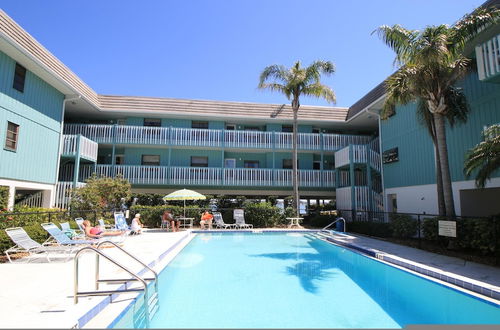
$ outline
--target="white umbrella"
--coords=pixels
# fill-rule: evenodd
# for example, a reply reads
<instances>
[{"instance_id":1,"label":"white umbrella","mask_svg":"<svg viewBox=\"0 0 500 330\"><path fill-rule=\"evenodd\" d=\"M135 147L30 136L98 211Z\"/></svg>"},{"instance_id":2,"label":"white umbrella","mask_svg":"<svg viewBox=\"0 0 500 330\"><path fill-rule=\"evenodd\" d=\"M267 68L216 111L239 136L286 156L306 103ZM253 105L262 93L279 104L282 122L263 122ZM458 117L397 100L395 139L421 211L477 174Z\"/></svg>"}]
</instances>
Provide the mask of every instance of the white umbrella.
<instances>
[{"instance_id":1,"label":"white umbrella","mask_svg":"<svg viewBox=\"0 0 500 330\"><path fill-rule=\"evenodd\" d=\"M185 214L186 200L202 200L207 198L203 195L195 191L190 190L186 189L182 189L173 192L163 197L164 201L171 200L183 200L184 202L184 216L185 218Z\"/></svg>"}]
</instances>

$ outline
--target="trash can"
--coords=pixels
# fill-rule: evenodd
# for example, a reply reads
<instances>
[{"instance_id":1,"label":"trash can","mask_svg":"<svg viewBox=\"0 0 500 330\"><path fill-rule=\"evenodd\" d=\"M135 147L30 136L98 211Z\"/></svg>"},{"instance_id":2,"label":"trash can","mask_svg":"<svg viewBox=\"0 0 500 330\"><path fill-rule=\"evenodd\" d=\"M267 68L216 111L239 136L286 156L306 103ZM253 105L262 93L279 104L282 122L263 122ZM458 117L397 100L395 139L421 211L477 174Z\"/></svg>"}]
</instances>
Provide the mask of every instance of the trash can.
<instances>
[{"instance_id":1,"label":"trash can","mask_svg":"<svg viewBox=\"0 0 500 330\"><path fill-rule=\"evenodd\" d=\"M335 225L336 225L335 230L340 232L344 232L345 230L344 225L344 221L342 220L338 220ZM343 218L339 218L337 219L341 219Z\"/></svg>"}]
</instances>

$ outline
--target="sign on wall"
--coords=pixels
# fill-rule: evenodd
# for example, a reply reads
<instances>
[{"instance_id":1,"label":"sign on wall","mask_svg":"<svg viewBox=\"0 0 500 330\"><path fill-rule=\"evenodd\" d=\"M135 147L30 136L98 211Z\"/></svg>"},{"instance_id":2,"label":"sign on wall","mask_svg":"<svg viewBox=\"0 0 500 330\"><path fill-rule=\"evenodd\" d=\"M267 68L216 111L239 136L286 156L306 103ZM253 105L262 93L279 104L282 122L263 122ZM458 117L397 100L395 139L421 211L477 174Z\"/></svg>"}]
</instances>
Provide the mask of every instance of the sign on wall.
<instances>
[{"instance_id":1,"label":"sign on wall","mask_svg":"<svg viewBox=\"0 0 500 330\"><path fill-rule=\"evenodd\" d=\"M385 164L395 162L399 160L398 153L398 147L390 149L389 149L383 152L382 157L383 163Z\"/></svg>"},{"instance_id":2,"label":"sign on wall","mask_svg":"<svg viewBox=\"0 0 500 330\"><path fill-rule=\"evenodd\" d=\"M456 222L454 221L438 221L438 233L440 236L455 237L456 237Z\"/></svg>"}]
</instances>

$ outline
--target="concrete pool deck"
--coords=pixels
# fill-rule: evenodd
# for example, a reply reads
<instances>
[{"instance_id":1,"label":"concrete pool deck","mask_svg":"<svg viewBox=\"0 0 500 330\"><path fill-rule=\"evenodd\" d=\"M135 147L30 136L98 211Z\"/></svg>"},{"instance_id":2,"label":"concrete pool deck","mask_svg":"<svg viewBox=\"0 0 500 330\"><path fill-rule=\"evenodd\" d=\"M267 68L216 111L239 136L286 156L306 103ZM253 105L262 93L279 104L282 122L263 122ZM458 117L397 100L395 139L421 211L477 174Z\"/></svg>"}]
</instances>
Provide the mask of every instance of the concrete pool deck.
<instances>
[{"instance_id":1,"label":"concrete pool deck","mask_svg":"<svg viewBox=\"0 0 500 330\"><path fill-rule=\"evenodd\" d=\"M101 315L89 321L81 318L104 297L81 298L77 305L73 305L73 291L74 265L73 260L58 259L48 263L43 255L39 255L30 263L19 262L0 264L0 278L2 282L0 293L0 306L2 306L0 328L72 328L85 323L84 327L105 327L111 322L112 318L103 319ZM350 234L348 235L335 235L336 243L352 244L380 254L386 258L400 259L408 263L435 270L500 292L500 268L493 267L465 261L383 241ZM160 271L189 241L194 236L188 231L173 233L153 229L145 231L142 235L128 237L123 244L123 248L132 253L147 264L154 263L153 269ZM81 256L80 290L92 290L94 256L89 254ZM125 256L114 248L106 248L106 253L131 267L133 271L139 271L143 267ZM124 276L117 268L106 262L101 266L101 273L110 277ZM119 298L122 304L131 299L132 293ZM82 270L86 268L93 269L88 272Z\"/></svg>"}]
</instances>

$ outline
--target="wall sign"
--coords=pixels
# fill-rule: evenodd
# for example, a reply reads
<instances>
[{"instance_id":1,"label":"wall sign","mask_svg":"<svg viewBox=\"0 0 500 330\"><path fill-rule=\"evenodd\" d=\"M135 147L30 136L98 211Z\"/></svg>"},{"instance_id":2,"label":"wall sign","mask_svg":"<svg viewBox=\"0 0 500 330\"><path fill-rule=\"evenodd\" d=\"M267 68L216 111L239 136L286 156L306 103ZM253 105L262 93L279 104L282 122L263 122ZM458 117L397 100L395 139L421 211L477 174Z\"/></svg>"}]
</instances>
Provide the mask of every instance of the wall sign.
<instances>
[{"instance_id":1,"label":"wall sign","mask_svg":"<svg viewBox=\"0 0 500 330\"><path fill-rule=\"evenodd\" d=\"M454 221L438 221L438 234L441 236L456 237L456 222Z\"/></svg>"},{"instance_id":2,"label":"wall sign","mask_svg":"<svg viewBox=\"0 0 500 330\"><path fill-rule=\"evenodd\" d=\"M382 157L384 165L385 164L394 162L399 161L398 152L398 147L390 149L389 149L383 152Z\"/></svg>"}]
</instances>

